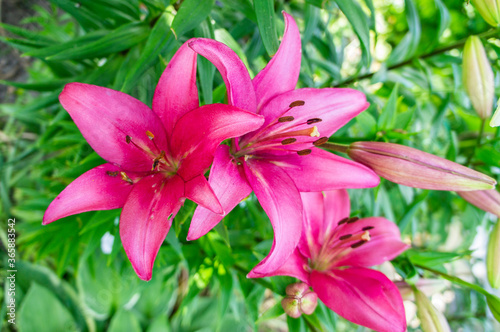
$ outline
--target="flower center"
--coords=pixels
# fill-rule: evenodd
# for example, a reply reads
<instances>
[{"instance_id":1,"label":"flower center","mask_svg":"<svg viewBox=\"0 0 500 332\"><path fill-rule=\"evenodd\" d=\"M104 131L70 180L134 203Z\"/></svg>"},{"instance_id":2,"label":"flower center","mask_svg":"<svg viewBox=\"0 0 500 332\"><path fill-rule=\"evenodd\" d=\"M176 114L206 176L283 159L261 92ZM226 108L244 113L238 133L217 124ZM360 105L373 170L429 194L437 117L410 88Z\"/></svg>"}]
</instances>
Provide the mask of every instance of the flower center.
<instances>
[{"instance_id":1,"label":"flower center","mask_svg":"<svg viewBox=\"0 0 500 332\"><path fill-rule=\"evenodd\" d=\"M375 226L367 226L353 230L352 224L359 220L359 217L345 218L338 222L338 227L330 234L325 234L325 241L317 254L311 258L309 269L320 271L328 270L334 267L342 267L337 265L337 264L342 258L357 248L361 247L362 245L371 240L370 232Z\"/></svg>"},{"instance_id":2,"label":"flower center","mask_svg":"<svg viewBox=\"0 0 500 332\"><path fill-rule=\"evenodd\" d=\"M159 148L155 140L155 136L151 131L147 130L145 134L149 140L153 143L154 149L150 149L147 145L143 143L139 140L134 141L134 138L128 135L125 136L125 140L132 148L141 150L144 153L151 158L151 170L145 171L151 174L158 173L164 173L167 175L172 175L176 174L178 167L178 163L173 160L170 156L165 153L165 151ZM133 184L135 182L123 171L118 172L106 172L110 176L116 176L120 175L123 181Z\"/></svg>"},{"instance_id":3,"label":"flower center","mask_svg":"<svg viewBox=\"0 0 500 332\"><path fill-rule=\"evenodd\" d=\"M323 120L319 118L311 118L305 121L297 121L294 116L287 114L293 109L305 105L305 101L298 100L290 103L288 108L278 117L259 130L242 138L239 144L241 149L234 154L236 158L244 156L254 155L259 153L274 152L278 150L292 151L302 156L310 154L312 151L309 147L316 146L320 146L328 141L327 137L320 137L320 133L316 124Z\"/></svg>"}]
</instances>

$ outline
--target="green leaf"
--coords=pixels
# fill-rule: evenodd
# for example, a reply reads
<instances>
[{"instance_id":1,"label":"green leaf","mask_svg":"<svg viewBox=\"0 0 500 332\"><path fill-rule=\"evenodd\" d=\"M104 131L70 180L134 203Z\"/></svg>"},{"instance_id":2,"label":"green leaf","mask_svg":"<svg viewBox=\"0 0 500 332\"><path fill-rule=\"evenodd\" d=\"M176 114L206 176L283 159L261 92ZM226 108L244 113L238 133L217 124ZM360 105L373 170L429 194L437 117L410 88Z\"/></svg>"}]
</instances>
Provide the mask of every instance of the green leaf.
<instances>
[{"instance_id":1,"label":"green leaf","mask_svg":"<svg viewBox=\"0 0 500 332\"><path fill-rule=\"evenodd\" d=\"M49 0L58 7L65 11L76 19L86 31L101 29L106 27L110 27L109 23L105 21L100 19L97 15L89 10L79 2L67 0Z\"/></svg>"},{"instance_id":2,"label":"green leaf","mask_svg":"<svg viewBox=\"0 0 500 332\"><path fill-rule=\"evenodd\" d=\"M275 305L265 311L259 318L255 323L255 324L259 324L270 319L276 318L284 314L285 313L280 301L278 301Z\"/></svg>"},{"instance_id":3,"label":"green leaf","mask_svg":"<svg viewBox=\"0 0 500 332\"><path fill-rule=\"evenodd\" d=\"M116 313L111 320L109 327L107 331L110 332L120 332L124 331L135 332L142 332L139 322L135 315L131 311L120 309Z\"/></svg>"},{"instance_id":4,"label":"green leaf","mask_svg":"<svg viewBox=\"0 0 500 332\"><path fill-rule=\"evenodd\" d=\"M379 130L388 130L393 129L396 117L396 113L398 101L398 83L394 87L386 104L382 110L377 124Z\"/></svg>"},{"instance_id":5,"label":"green leaf","mask_svg":"<svg viewBox=\"0 0 500 332\"><path fill-rule=\"evenodd\" d=\"M335 1L350 23L354 31L359 39L362 50L363 63L366 67L371 63L370 46L370 41L369 24L370 20L362 9L357 1L349 0L335 0Z\"/></svg>"},{"instance_id":6,"label":"green leaf","mask_svg":"<svg viewBox=\"0 0 500 332\"><path fill-rule=\"evenodd\" d=\"M33 282L23 300L19 309L18 317L19 329L20 332L38 332L69 331L76 330L76 324L71 315L68 311L54 295L47 289Z\"/></svg>"},{"instance_id":7,"label":"green leaf","mask_svg":"<svg viewBox=\"0 0 500 332\"><path fill-rule=\"evenodd\" d=\"M442 264L450 262L464 257L470 255L471 251L460 252L462 253L445 252L429 251L425 251L413 249L409 249L405 252L407 256L413 264L418 265L423 265L431 267L436 266L441 266Z\"/></svg>"},{"instance_id":8,"label":"green leaf","mask_svg":"<svg viewBox=\"0 0 500 332\"><path fill-rule=\"evenodd\" d=\"M196 27L207 18L213 6L215 0L184 0L182 4L176 15L172 24L172 30L176 36L178 40L180 36Z\"/></svg>"},{"instance_id":9,"label":"green leaf","mask_svg":"<svg viewBox=\"0 0 500 332\"><path fill-rule=\"evenodd\" d=\"M421 27L420 20L417 9L413 0L405 0L406 15L409 27L409 31L402 40L396 47L392 52L387 60L387 64L390 66L403 61L414 56L418 48L420 42L421 34Z\"/></svg>"},{"instance_id":10,"label":"green leaf","mask_svg":"<svg viewBox=\"0 0 500 332\"><path fill-rule=\"evenodd\" d=\"M149 30L148 26L142 23L130 23L108 33L103 37L95 41L79 47L62 51L54 55L48 57L49 60L78 60L90 58L97 58L129 49L133 46L143 41L148 36Z\"/></svg>"},{"instance_id":11,"label":"green leaf","mask_svg":"<svg viewBox=\"0 0 500 332\"><path fill-rule=\"evenodd\" d=\"M496 297L498 296L491 295L486 297L488 306L490 309L495 319L499 322L500 322L500 298Z\"/></svg>"},{"instance_id":12,"label":"green leaf","mask_svg":"<svg viewBox=\"0 0 500 332\"><path fill-rule=\"evenodd\" d=\"M40 58L46 58L57 54L65 51L66 50L82 48L86 45L98 40L104 37L110 33L109 31L105 30L101 30L97 31L94 31L83 36L79 37L67 42L26 52L24 55L29 56Z\"/></svg>"},{"instance_id":13,"label":"green leaf","mask_svg":"<svg viewBox=\"0 0 500 332\"><path fill-rule=\"evenodd\" d=\"M175 39L174 35L170 29L170 23L172 19L172 14L168 11L164 11L154 26L149 36L143 51L142 51L138 60L134 61L124 81L121 91L126 92L130 91L134 87L136 86L137 82L148 69L156 64L160 59L160 54L168 53L175 45Z\"/></svg>"},{"instance_id":14,"label":"green leaf","mask_svg":"<svg viewBox=\"0 0 500 332\"><path fill-rule=\"evenodd\" d=\"M275 23L274 2L273 0L254 0L254 7L258 25L261 37L267 52L269 56L273 56L277 52L279 45Z\"/></svg>"},{"instance_id":15,"label":"green leaf","mask_svg":"<svg viewBox=\"0 0 500 332\"><path fill-rule=\"evenodd\" d=\"M74 79L64 79L48 81L43 82L39 83L26 83L22 82L8 81L0 80L0 84L11 86L27 90L38 91L51 91L56 89L72 81L79 81L79 79L75 77Z\"/></svg>"}]
</instances>

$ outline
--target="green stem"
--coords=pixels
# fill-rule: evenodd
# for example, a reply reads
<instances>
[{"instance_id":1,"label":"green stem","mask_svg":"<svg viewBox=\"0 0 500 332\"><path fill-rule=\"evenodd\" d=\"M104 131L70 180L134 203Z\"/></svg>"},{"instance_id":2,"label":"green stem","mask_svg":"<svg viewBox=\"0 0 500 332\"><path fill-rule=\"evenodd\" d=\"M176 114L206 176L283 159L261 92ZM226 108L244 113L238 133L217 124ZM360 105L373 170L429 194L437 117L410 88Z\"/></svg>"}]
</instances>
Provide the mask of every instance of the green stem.
<instances>
[{"instance_id":1,"label":"green stem","mask_svg":"<svg viewBox=\"0 0 500 332\"><path fill-rule=\"evenodd\" d=\"M479 133L476 144L472 152L468 157L466 165L470 165L472 159L475 154L477 148L481 146L481 143L484 132L486 121L486 119L481 119L481 123Z\"/></svg>"},{"instance_id":2,"label":"green stem","mask_svg":"<svg viewBox=\"0 0 500 332\"><path fill-rule=\"evenodd\" d=\"M463 47L467 39L466 38L452 44L439 48L429 53L413 57L405 61L400 62L391 66L387 67L387 71L395 69L406 66L413 63L414 60L419 59L425 59L445 52L453 49ZM357 81L370 78L379 71L374 71L363 75L359 76L352 77L338 84L334 85L334 87L338 87L345 86ZM478 37L483 38L488 38L493 36L497 36L500 32L500 28L489 30L478 35Z\"/></svg>"},{"instance_id":3,"label":"green stem","mask_svg":"<svg viewBox=\"0 0 500 332\"><path fill-rule=\"evenodd\" d=\"M452 283L460 285L474 290L479 293L484 295L488 297L492 295L489 293L481 287L477 285L467 282L457 277L448 275L448 274L442 272L428 267L424 265L417 264L413 264L417 267L426 270L442 277L447 280L451 281Z\"/></svg>"},{"instance_id":4,"label":"green stem","mask_svg":"<svg viewBox=\"0 0 500 332\"><path fill-rule=\"evenodd\" d=\"M349 149L349 145L347 145L341 144L328 142L321 145L321 147L329 150L338 152L347 153Z\"/></svg>"}]
</instances>

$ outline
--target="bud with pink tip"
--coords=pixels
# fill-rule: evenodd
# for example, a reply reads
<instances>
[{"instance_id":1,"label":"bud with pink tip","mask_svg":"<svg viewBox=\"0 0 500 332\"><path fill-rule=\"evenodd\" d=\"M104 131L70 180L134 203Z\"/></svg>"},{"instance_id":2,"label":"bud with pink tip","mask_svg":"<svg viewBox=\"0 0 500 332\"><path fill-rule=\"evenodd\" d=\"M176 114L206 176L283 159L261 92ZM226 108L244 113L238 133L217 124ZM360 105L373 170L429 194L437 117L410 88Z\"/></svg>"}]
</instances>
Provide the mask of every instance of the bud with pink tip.
<instances>
[{"instance_id":1,"label":"bud with pink tip","mask_svg":"<svg viewBox=\"0 0 500 332\"><path fill-rule=\"evenodd\" d=\"M459 191L484 190L494 188L496 182L493 178L456 163L417 149L397 144L380 142L355 142L350 145L347 150L348 155L354 160L369 167L380 176L390 181L407 186L418 188L436 190Z\"/></svg>"}]
</instances>

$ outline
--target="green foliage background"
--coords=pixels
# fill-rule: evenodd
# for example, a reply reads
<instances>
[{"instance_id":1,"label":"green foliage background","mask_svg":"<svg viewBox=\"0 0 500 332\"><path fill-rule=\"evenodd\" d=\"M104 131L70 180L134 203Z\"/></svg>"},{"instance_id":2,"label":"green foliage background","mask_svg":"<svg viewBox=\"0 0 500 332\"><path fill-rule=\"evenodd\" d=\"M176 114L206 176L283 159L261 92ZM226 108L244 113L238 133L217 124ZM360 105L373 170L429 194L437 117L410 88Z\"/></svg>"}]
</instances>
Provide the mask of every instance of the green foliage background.
<instances>
[{"instance_id":1,"label":"green foliage background","mask_svg":"<svg viewBox=\"0 0 500 332\"><path fill-rule=\"evenodd\" d=\"M231 331L311 330L346 331L361 330L320 305L313 315L298 319L284 318L279 302L292 278L246 279L247 272L268 253L272 243L272 227L253 194L209 234L192 243L185 240L194 204L186 201L157 257L152 281L145 283L136 277L124 253L118 234L119 210L82 213L42 227L42 215L52 199L80 174L104 162L89 146L57 99L65 83L76 81L109 87L131 94L150 106L158 78L178 47L190 37L214 38L229 45L244 61L253 75L263 68L277 48L284 29L282 9L295 16L302 34L303 54L299 87L352 87L365 92L372 106L334 135L334 142L347 143L359 140L387 141L411 146L477 169L499 180L500 132L487 126L479 139L481 123L462 87L461 52L467 35L481 35L495 73L496 96L500 95L499 29L490 28L469 3L459 0L311 0L307 1L233 0L83 0L50 0L50 11L36 6L37 14L15 26L0 24L10 37L0 37L0 41L32 58L28 83L0 81L16 88L16 102L0 104L0 239L7 248L7 219L16 217L17 247L17 327L18 331ZM498 320L500 316L500 303L486 284L481 269L485 259L469 250L478 233L488 232L495 219L462 200L456 193L418 190L383 181L376 189L350 190L353 216L384 216L396 223L413 248L393 262L398 273L410 282L442 275L453 282L447 286L446 316L453 331L492 331L499 326L488 308L487 299ZM225 88L219 73L206 59L199 59L198 84L202 103L224 102ZM5 330L13 327L6 324L6 288L1 313ZM115 238L109 251L102 251L103 238ZM23 29L23 23L37 23L39 31ZM418 322L409 325L409 331L418 330Z\"/></svg>"}]
</instances>

